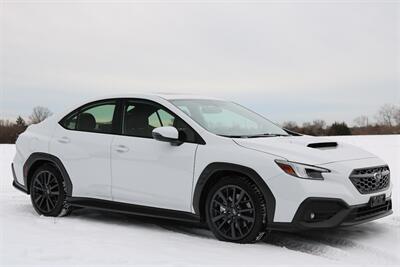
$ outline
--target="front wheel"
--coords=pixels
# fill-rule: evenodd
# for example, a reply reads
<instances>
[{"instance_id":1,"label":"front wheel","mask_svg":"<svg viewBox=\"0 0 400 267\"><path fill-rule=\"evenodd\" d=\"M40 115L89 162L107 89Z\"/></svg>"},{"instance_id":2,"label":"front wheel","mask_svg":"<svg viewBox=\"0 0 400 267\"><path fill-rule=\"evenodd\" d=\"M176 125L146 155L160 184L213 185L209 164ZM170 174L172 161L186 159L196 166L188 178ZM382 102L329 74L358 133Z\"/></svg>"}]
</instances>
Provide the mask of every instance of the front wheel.
<instances>
[{"instance_id":1,"label":"front wheel","mask_svg":"<svg viewBox=\"0 0 400 267\"><path fill-rule=\"evenodd\" d=\"M57 168L51 165L46 164L38 168L35 172L31 181L30 192L32 204L37 213L46 216L62 216L68 214L68 210L67 206L65 202L66 195L64 185L63 178L61 174Z\"/></svg>"},{"instance_id":2,"label":"front wheel","mask_svg":"<svg viewBox=\"0 0 400 267\"><path fill-rule=\"evenodd\" d=\"M240 243L245 243L254 242L262 238L265 232L266 212L266 207L264 199L260 191L248 178L236 176L234 177L227 177L223 178L212 187L208 195L206 202L206 217L208 225L218 239L225 241Z\"/></svg>"}]
</instances>

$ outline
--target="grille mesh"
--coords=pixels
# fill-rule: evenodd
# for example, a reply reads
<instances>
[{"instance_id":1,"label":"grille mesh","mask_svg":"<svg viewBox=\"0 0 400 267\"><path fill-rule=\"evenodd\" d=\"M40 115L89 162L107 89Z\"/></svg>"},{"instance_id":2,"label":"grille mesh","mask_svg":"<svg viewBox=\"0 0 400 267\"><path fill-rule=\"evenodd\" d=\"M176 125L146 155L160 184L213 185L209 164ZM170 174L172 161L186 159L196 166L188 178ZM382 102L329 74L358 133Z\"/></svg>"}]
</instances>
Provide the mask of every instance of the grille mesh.
<instances>
[{"instance_id":1,"label":"grille mesh","mask_svg":"<svg viewBox=\"0 0 400 267\"><path fill-rule=\"evenodd\" d=\"M389 187L390 181L390 171L388 166L378 166L380 167L375 167L359 169L353 170L350 176L350 180L361 194L367 194L377 192L385 189Z\"/></svg>"}]
</instances>

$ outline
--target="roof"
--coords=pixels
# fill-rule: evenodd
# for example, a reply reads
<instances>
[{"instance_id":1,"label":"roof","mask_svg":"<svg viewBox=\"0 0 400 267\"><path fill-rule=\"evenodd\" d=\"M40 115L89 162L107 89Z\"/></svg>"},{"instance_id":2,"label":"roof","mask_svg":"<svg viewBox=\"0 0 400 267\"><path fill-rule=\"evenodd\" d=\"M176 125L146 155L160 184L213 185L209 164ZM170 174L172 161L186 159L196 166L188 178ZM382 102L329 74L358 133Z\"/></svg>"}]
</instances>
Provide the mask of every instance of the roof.
<instances>
[{"instance_id":1,"label":"roof","mask_svg":"<svg viewBox=\"0 0 400 267\"><path fill-rule=\"evenodd\" d=\"M201 99L218 100L223 100L215 97L207 96L192 94L174 93L156 93L153 95L156 95L163 98L168 100L179 99Z\"/></svg>"},{"instance_id":2,"label":"roof","mask_svg":"<svg viewBox=\"0 0 400 267\"><path fill-rule=\"evenodd\" d=\"M167 100L184 99L197 99L218 100L224 100L219 98L208 96L199 95L193 94L173 93L161 92L163 93L141 93L133 94L127 93L125 94L123 93L111 95L107 95L100 97L102 98L98 97L95 99L117 98L134 98L159 97Z\"/></svg>"}]
</instances>

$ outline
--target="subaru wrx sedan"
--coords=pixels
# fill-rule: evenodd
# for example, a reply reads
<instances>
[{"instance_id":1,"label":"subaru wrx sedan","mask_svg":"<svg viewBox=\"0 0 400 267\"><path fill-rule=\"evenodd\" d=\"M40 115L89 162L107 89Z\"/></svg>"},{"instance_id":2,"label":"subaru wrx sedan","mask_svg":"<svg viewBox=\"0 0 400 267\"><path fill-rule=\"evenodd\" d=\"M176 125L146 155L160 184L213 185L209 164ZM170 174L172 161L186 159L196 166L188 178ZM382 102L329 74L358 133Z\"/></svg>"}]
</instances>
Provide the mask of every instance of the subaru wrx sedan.
<instances>
[{"instance_id":1,"label":"subaru wrx sedan","mask_svg":"<svg viewBox=\"0 0 400 267\"><path fill-rule=\"evenodd\" d=\"M17 150L12 166L14 177L13 186L30 195L32 204L37 213L46 216L66 216L76 207L82 207L194 222L205 222L219 240L244 243L260 240L269 230L300 230L335 227L361 223L377 219L392 213L390 174L389 166L376 156L359 148L320 137L305 136L283 129L265 118L235 103L214 98L183 95L154 94L150 95L124 95L89 101L60 114L55 115L36 125L31 125L18 139L16 144Z\"/></svg>"}]
</instances>

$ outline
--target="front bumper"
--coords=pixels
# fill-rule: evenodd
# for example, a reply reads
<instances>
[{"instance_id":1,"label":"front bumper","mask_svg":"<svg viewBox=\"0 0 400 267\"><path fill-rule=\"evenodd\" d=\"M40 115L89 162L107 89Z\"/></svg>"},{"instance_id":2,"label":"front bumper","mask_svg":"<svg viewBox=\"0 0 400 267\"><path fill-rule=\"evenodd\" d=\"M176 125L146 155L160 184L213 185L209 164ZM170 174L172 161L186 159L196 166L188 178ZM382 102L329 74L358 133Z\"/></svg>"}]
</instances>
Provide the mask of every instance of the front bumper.
<instances>
[{"instance_id":1,"label":"front bumper","mask_svg":"<svg viewBox=\"0 0 400 267\"><path fill-rule=\"evenodd\" d=\"M296 231L316 229L320 229L335 228L341 226L348 226L362 223L378 219L389 215L393 213L392 208L392 202L390 198L386 199L384 204L372 208L368 203L366 204L356 205L350 206L341 199L323 198L308 198L302 202L291 223L272 223L268 229L275 230ZM312 212L314 215L310 216Z\"/></svg>"}]
</instances>

